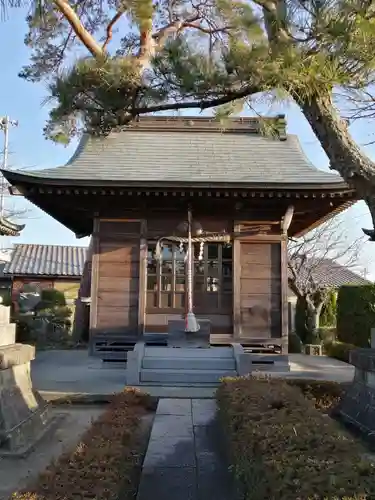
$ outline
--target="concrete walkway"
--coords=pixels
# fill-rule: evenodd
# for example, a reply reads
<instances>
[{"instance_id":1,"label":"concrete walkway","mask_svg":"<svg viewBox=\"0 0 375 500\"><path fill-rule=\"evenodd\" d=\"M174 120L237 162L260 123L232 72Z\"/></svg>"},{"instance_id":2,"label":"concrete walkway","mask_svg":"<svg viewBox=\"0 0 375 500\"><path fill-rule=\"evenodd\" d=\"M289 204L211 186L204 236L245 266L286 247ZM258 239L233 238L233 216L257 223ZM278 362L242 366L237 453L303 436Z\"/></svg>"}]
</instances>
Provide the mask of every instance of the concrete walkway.
<instances>
[{"instance_id":1,"label":"concrete walkway","mask_svg":"<svg viewBox=\"0 0 375 500\"><path fill-rule=\"evenodd\" d=\"M216 405L214 400L200 399L164 399L159 402L151 433L149 444L145 457L137 500L150 500L155 498L159 500L206 500L210 498L217 500L233 500L232 484L231 477L219 449L220 437L217 430L215 421Z\"/></svg>"},{"instance_id":2,"label":"concrete walkway","mask_svg":"<svg viewBox=\"0 0 375 500\"><path fill-rule=\"evenodd\" d=\"M100 359L89 357L86 350L52 350L38 352L36 358L32 363L31 373L34 386L48 400L80 394L98 395L107 396L122 390L126 384L126 376L125 363L102 363ZM341 382L351 382L355 369L350 365L328 357L308 356L300 354L290 354L291 372L278 374L277 376L292 378L308 378L320 380L331 380ZM213 398L215 393L215 388L206 387L202 388L196 387L153 387L143 386L143 390L156 397L179 398Z\"/></svg>"}]
</instances>

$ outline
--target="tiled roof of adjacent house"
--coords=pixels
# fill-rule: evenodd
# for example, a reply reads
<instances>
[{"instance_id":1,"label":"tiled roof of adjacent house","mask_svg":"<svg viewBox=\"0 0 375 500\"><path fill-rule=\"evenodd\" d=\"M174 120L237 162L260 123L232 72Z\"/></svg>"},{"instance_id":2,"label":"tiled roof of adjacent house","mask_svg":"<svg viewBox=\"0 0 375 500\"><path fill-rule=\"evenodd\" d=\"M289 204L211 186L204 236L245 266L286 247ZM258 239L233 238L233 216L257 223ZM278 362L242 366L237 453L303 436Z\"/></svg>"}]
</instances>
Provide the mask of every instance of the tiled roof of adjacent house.
<instances>
[{"instance_id":1,"label":"tiled roof of adjacent house","mask_svg":"<svg viewBox=\"0 0 375 500\"><path fill-rule=\"evenodd\" d=\"M97 138L87 135L83 137L74 155L66 165L54 168L16 173L27 179L61 181L99 182L140 184L153 182L202 184L281 185L326 185L334 187L343 187L346 183L336 174L322 171L314 167L303 152L297 136L280 134L273 138L262 135L254 125L257 120L246 118L229 120L224 128L213 119L192 117L145 117L129 126L125 131L112 133L106 138Z\"/></svg>"},{"instance_id":2,"label":"tiled roof of adjacent house","mask_svg":"<svg viewBox=\"0 0 375 500\"><path fill-rule=\"evenodd\" d=\"M45 245L31 244L16 244L10 261L5 264L4 271L4 275L18 275L66 277L80 277L83 273L87 250L87 247Z\"/></svg>"},{"instance_id":3,"label":"tiled roof of adjacent house","mask_svg":"<svg viewBox=\"0 0 375 500\"><path fill-rule=\"evenodd\" d=\"M308 261L303 266L299 275L299 280L302 284L311 277L316 283L324 287L338 288L345 285L365 285L371 283L371 282L348 268L330 259L323 259L312 263ZM292 276L290 270L288 270L289 276L290 278Z\"/></svg>"}]
</instances>

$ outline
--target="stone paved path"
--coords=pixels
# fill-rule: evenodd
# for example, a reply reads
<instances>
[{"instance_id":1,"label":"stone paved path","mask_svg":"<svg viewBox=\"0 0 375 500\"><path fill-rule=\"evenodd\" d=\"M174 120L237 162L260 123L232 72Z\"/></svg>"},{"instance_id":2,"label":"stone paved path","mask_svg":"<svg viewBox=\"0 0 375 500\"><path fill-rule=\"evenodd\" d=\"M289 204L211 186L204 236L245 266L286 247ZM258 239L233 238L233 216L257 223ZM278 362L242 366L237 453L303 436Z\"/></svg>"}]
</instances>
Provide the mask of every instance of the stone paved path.
<instances>
[{"instance_id":1,"label":"stone paved path","mask_svg":"<svg viewBox=\"0 0 375 500\"><path fill-rule=\"evenodd\" d=\"M231 478L220 451L220 438L217 431L215 418L216 408L215 400L203 399L163 399L159 402L143 467L140 485L137 500L207 500L211 499L220 500L233 500Z\"/></svg>"}]
</instances>

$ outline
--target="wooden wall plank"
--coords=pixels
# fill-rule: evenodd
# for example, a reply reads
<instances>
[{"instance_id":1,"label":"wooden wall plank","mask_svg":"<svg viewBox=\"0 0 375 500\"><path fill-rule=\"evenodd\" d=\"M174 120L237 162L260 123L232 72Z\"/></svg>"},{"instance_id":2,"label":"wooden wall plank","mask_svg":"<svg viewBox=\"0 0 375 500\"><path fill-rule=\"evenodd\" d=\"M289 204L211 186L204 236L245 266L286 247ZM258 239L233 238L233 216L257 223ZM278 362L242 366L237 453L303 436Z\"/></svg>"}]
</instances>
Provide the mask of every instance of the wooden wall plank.
<instances>
[{"instance_id":1,"label":"wooden wall plank","mask_svg":"<svg viewBox=\"0 0 375 500\"><path fill-rule=\"evenodd\" d=\"M140 220L101 220L99 229L100 239L98 247L99 251L98 268L99 279L97 297L97 317L96 332L124 331L125 336L128 331L133 334L137 332L138 326L139 276Z\"/></svg>"},{"instance_id":2,"label":"wooden wall plank","mask_svg":"<svg viewBox=\"0 0 375 500\"><path fill-rule=\"evenodd\" d=\"M99 273L101 278L109 278L116 277L114 278L139 279L139 259L135 262L128 262L116 263L112 262L108 263L103 263L99 259Z\"/></svg>"},{"instance_id":3,"label":"wooden wall plank","mask_svg":"<svg viewBox=\"0 0 375 500\"><path fill-rule=\"evenodd\" d=\"M241 336L248 338L269 338L276 337L280 338L281 334L281 266L280 243L266 242L262 243L244 242L240 241L240 250L241 273L240 282L240 297L239 301L241 330Z\"/></svg>"},{"instance_id":4,"label":"wooden wall plank","mask_svg":"<svg viewBox=\"0 0 375 500\"><path fill-rule=\"evenodd\" d=\"M100 260L101 264L106 263L116 263L139 262L139 253L135 245L133 246L124 246L123 242L108 242L100 241Z\"/></svg>"}]
</instances>

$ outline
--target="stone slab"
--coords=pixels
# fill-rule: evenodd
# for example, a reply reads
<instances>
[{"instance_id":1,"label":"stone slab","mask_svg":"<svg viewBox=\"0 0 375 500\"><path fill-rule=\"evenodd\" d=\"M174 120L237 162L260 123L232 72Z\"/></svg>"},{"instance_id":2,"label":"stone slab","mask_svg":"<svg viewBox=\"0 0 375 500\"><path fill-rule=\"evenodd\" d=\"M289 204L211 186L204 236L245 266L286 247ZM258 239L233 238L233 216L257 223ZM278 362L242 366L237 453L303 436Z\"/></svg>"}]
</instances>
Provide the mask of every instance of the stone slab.
<instances>
[{"instance_id":1,"label":"stone slab","mask_svg":"<svg viewBox=\"0 0 375 500\"><path fill-rule=\"evenodd\" d=\"M205 358L203 359L212 358L233 358L233 351L232 347L212 347L209 349L200 349L194 350L187 348L179 348L161 347L157 346L153 347L147 345L144 352L145 357L168 358L184 358Z\"/></svg>"},{"instance_id":2,"label":"stone slab","mask_svg":"<svg viewBox=\"0 0 375 500\"><path fill-rule=\"evenodd\" d=\"M196 471L193 467L175 468L146 468L143 469L138 493L137 500L148 500L152 499L163 500L197 500L197 484ZM214 498L210 496L206 498Z\"/></svg>"},{"instance_id":3,"label":"stone slab","mask_svg":"<svg viewBox=\"0 0 375 500\"><path fill-rule=\"evenodd\" d=\"M161 439L170 437L193 438L193 428L192 419L191 415L179 415L181 416L173 415L160 415L157 413L155 417L151 433L150 440L157 439Z\"/></svg>"},{"instance_id":4,"label":"stone slab","mask_svg":"<svg viewBox=\"0 0 375 500\"><path fill-rule=\"evenodd\" d=\"M15 344L16 336L16 325L14 324L3 324L5 325L0 325L0 347Z\"/></svg>"},{"instance_id":5,"label":"stone slab","mask_svg":"<svg viewBox=\"0 0 375 500\"><path fill-rule=\"evenodd\" d=\"M12 344L14 345L4 346L0 347L0 370L5 370L13 366L21 365L29 362L35 358L35 347L30 345L20 344Z\"/></svg>"},{"instance_id":6,"label":"stone slab","mask_svg":"<svg viewBox=\"0 0 375 500\"><path fill-rule=\"evenodd\" d=\"M196 463L193 436L182 437L180 436L162 436L164 437L152 438L150 439L143 466L147 468L168 467L195 467Z\"/></svg>"},{"instance_id":7,"label":"stone slab","mask_svg":"<svg viewBox=\"0 0 375 500\"><path fill-rule=\"evenodd\" d=\"M207 425L215 419L217 409L215 400L210 400L192 399L192 414L193 426Z\"/></svg>"},{"instance_id":8,"label":"stone slab","mask_svg":"<svg viewBox=\"0 0 375 500\"><path fill-rule=\"evenodd\" d=\"M190 416L192 412L192 405L190 399L170 399L166 398L159 401L157 409L157 415L176 415L183 416L187 415Z\"/></svg>"},{"instance_id":9,"label":"stone slab","mask_svg":"<svg viewBox=\"0 0 375 500\"><path fill-rule=\"evenodd\" d=\"M237 376L237 372L234 370L198 370L200 369L192 370L182 370L176 369L172 370L162 369L142 369L140 379L142 383L152 382L162 384L166 384L183 383L187 384L191 383L214 384L219 384L221 379L225 377L233 377Z\"/></svg>"},{"instance_id":10,"label":"stone slab","mask_svg":"<svg viewBox=\"0 0 375 500\"><path fill-rule=\"evenodd\" d=\"M149 369L168 369L175 370L173 369L186 370L236 370L235 359L230 357L226 358L214 357L202 357L196 358L192 355L191 357L178 357L178 349L173 349L176 353L176 357L165 357L161 358L153 357L143 357L142 368ZM193 354L196 350L190 349Z\"/></svg>"}]
</instances>

